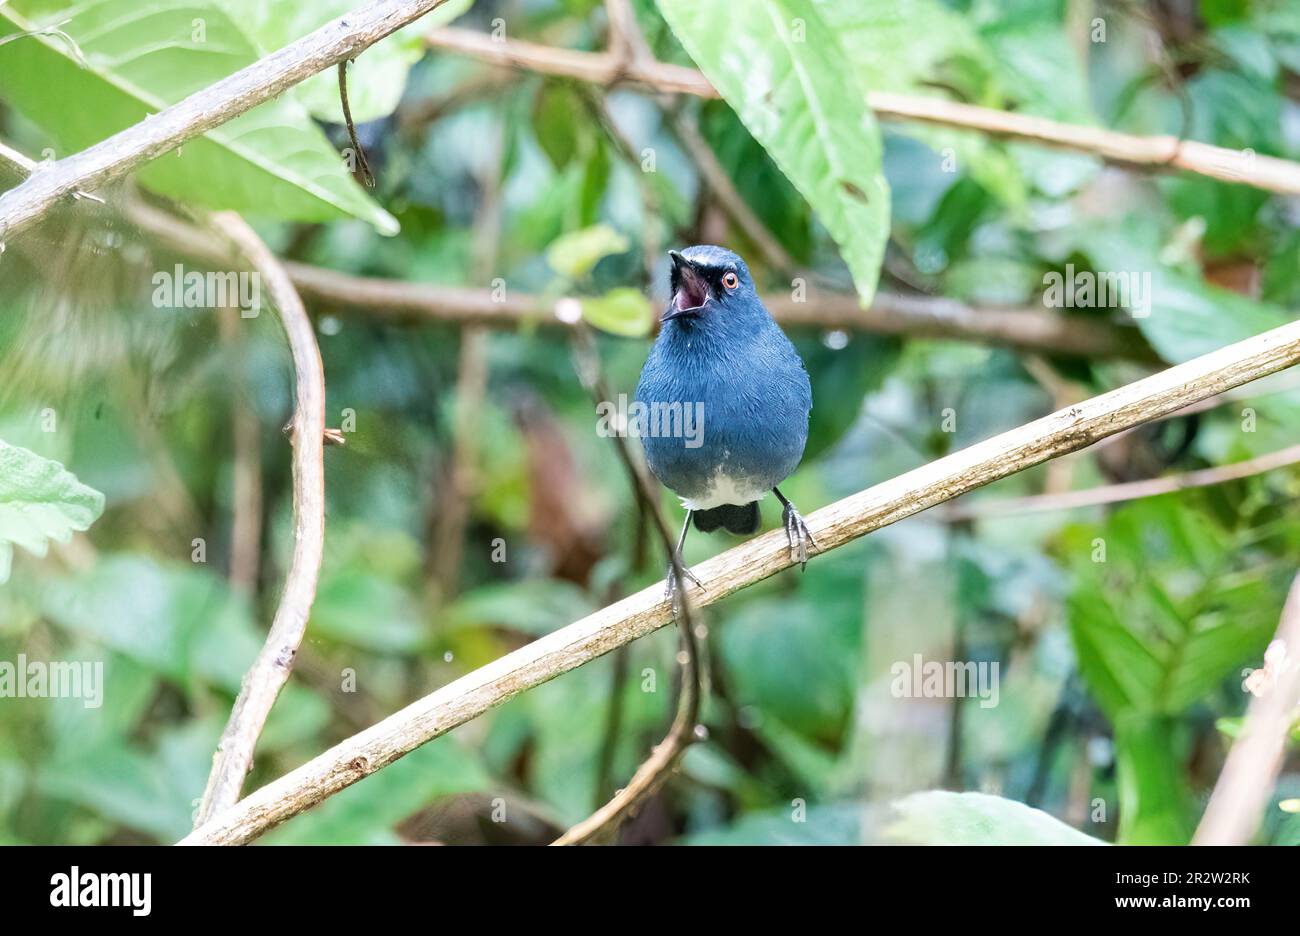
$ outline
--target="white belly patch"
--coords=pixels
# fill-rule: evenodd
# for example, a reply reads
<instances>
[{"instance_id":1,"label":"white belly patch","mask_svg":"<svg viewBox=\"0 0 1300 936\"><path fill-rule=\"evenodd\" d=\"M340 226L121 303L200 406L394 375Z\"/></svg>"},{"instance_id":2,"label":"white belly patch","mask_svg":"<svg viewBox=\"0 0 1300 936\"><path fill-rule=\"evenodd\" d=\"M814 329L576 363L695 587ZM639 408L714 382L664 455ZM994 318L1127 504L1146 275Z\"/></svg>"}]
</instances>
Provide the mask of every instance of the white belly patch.
<instances>
[{"instance_id":1,"label":"white belly patch","mask_svg":"<svg viewBox=\"0 0 1300 936\"><path fill-rule=\"evenodd\" d=\"M767 493L766 489L756 487L747 479L736 479L720 471L713 476L706 494L695 498L679 497L684 508L688 510L708 510L724 505L736 505L741 506L761 499Z\"/></svg>"}]
</instances>

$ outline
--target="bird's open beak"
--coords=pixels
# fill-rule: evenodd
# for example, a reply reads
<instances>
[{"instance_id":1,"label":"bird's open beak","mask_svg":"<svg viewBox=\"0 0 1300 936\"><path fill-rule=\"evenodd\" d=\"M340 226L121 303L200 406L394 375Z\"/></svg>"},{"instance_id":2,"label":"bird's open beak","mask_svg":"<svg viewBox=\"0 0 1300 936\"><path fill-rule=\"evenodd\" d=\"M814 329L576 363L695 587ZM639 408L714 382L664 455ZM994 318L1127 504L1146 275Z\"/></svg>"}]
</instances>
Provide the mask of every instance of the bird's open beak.
<instances>
[{"instance_id":1,"label":"bird's open beak","mask_svg":"<svg viewBox=\"0 0 1300 936\"><path fill-rule=\"evenodd\" d=\"M668 252L673 264L672 281L674 285L674 292L669 309L661 318L661 322L666 322L679 317L695 315L706 305L709 299L709 290L705 279L694 265L676 250Z\"/></svg>"}]
</instances>

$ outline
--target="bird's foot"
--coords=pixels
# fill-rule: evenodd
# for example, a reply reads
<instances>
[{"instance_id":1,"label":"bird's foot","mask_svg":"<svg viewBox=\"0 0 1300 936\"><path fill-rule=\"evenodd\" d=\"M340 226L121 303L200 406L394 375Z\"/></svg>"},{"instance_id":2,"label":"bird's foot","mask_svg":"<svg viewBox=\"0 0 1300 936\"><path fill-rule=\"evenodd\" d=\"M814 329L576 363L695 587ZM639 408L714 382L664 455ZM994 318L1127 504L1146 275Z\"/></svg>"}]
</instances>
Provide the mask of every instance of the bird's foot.
<instances>
[{"instance_id":1,"label":"bird's foot","mask_svg":"<svg viewBox=\"0 0 1300 936\"><path fill-rule=\"evenodd\" d=\"M670 562L667 570L665 586L665 598L671 600L675 614L680 613L681 605L681 598L677 586L677 577L674 573L673 563ZM682 560L679 553L676 561L681 564L683 575L702 590L707 590L703 584Z\"/></svg>"},{"instance_id":2,"label":"bird's foot","mask_svg":"<svg viewBox=\"0 0 1300 936\"><path fill-rule=\"evenodd\" d=\"M783 523L787 536L792 560L799 562L802 570L808 561L808 545L811 544L817 551L821 549L802 517L791 502L786 501L783 510Z\"/></svg>"}]
</instances>

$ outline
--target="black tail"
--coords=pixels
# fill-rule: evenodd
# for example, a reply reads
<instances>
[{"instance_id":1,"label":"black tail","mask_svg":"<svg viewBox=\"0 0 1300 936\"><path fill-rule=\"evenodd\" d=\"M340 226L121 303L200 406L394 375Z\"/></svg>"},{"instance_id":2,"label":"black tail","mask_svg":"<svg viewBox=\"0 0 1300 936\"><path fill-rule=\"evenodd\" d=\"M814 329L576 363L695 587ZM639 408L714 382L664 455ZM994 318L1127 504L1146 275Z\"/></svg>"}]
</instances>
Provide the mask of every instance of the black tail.
<instances>
[{"instance_id":1,"label":"black tail","mask_svg":"<svg viewBox=\"0 0 1300 936\"><path fill-rule=\"evenodd\" d=\"M708 510L698 510L693 513L694 524L699 531L707 533L711 532L721 527L734 534L747 535L757 532L760 527L760 517L758 501L743 506L731 505L724 505Z\"/></svg>"}]
</instances>

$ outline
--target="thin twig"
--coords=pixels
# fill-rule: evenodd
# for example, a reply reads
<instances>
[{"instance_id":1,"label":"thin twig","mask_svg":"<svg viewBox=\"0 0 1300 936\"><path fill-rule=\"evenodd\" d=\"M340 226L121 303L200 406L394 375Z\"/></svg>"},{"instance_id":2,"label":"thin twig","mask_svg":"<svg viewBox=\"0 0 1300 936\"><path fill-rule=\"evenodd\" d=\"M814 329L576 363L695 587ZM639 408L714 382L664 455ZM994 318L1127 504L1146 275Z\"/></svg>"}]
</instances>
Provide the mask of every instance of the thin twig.
<instances>
[{"instance_id":1,"label":"thin twig","mask_svg":"<svg viewBox=\"0 0 1300 936\"><path fill-rule=\"evenodd\" d=\"M666 224L668 213L665 209L661 195L651 183L649 174L642 171L641 158L614 118L607 96L592 89L587 89L588 93L582 95L582 99L598 124L637 178L638 186L642 199L642 225L641 248L643 256L644 285L648 287L652 281L656 265L660 257L661 244L660 227Z\"/></svg>"},{"instance_id":2,"label":"thin twig","mask_svg":"<svg viewBox=\"0 0 1300 936\"><path fill-rule=\"evenodd\" d=\"M665 520L654 484L635 457L625 437L615 433L613 437L622 464L632 482L640 508L649 518L667 554L676 592L676 616L681 652L681 683L676 713L666 736L634 773L628 784L586 819L572 827L554 841L552 845L580 845L612 839L622 822L666 780L687 748L694 741L700 707L702 682L699 656L685 574L672 533ZM591 330L579 323L573 342L579 376L597 404L611 397L601 374L599 358Z\"/></svg>"},{"instance_id":3,"label":"thin twig","mask_svg":"<svg viewBox=\"0 0 1300 936\"><path fill-rule=\"evenodd\" d=\"M262 279L276 307L290 348L295 374L295 409L292 423L294 543L285 585L264 646L242 680L241 688L220 741L196 819L196 827L235 803L252 764L256 743L277 696L289 678L295 656L303 638L316 591L323 551L325 501L323 455L325 424L325 389L323 368L313 326L283 266L256 233L238 215L225 213L213 217L214 225L238 247Z\"/></svg>"},{"instance_id":4,"label":"thin twig","mask_svg":"<svg viewBox=\"0 0 1300 936\"><path fill-rule=\"evenodd\" d=\"M615 792L610 779L613 771L614 761L622 731L626 689L631 664L629 646L623 646L613 652L612 670L607 713L595 771L595 805L599 806Z\"/></svg>"},{"instance_id":5,"label":"thin twig","mask_svg":"<svg viewBox=\"0 0 1300 936\"><path fill-rule=\"evenodd\" d=\"M376 179L369 163L363 147L359 140L355 123L352 116L347 87L347 70L349 63L346 59L337 65L339 93L342 113L358 171L365 186L372 188L376 186Z\"/></svg>"},{"instance_id":6,"label":"thin twig","mask_svg":"<svg viewBox=\"0 0 1300 936\"><path fill-rule=\"evenodd\" d=\"M1248 845L1259 826L1280 769L1288 733L1300 715L1300 581L1299 574L1292 582L1272 646L1280 649L1281 660L1270 684L1251 700L1241 731L1233 744L1192 843L1196 845Z\"/></svg>"},{"instance_id":7,"label":"thin twig","mask_svg":"<svg viewBox=\"0 0 1300 936\"><path fill-rule=\"evenodd\" d=\"M1094 127L1068 124L1035 116L960 103L940 98L875 91L867 94L867 104L882 119L921 122L973 130L996 136L1091 154L1111 162L1157 170L1176 169L1286 194L1300 194L1300 164L1282 159L1185 140L1168 135L1140 136ZM624 82L657 91L715 98L720 96L703 74L692 68L654 61L625 60L607 53L582 52L513 39L500 41L485 34L460 28L446 27L430 31L424 39L429 47L465 54L497 65L571 77L608 86Z\"/></svg>"},{"instance_id":8,"label":"thin twig","mask_svg":"<svg viewBox=\"0 0 1300 936\"><path fill-rule=\"evenodd\" d=\"M1300 444L1231 464L1184 472L1163 477L1062 492L1020 497L975 500L968 503L952 505L938 513L945 522L960 522L975 519L992 519L1029 513L1070 510L1129 501L1190 489L1212 486L1261 474L1300 462Z\"/></svg>"},{"instance_id":9,"label":"thin twig","mask_svg":"<svg viewBox=\"0 0 1300 936\"><path fill-rule=\"evenodd\" d=\"M769 265L784 274L792 276L798 272L798 264L737 190L729 175L701 133L694 118L676 110L667 110L666 115L677 139L690 157L706 186L732 221L757 248Z\"/></svg>"},{"instance_id":10,"label":"thin twig","mask_svg":"<svg viewBox=\"0 0 1300 936\"><path fill-rule=\"evenodd\" d=\"M315 74L360 54L364 49L440 6L446 0L378 0L336 19L242 69L86 149L58 161L0 196L0 238L12 237L45 215L61 198L78 190L93 191L127 174L147 162L273 98Z\"/></svg>"},{"instance_id":11,"label":"thin twig","mask_svg":"<svg viewBox=\"0 0 1300 936\"><path fill-rule=\"evenodd\" d=\"M731 220L755 246L768 264L788 277L796 275L797 265L785 248L740 195L722 164L700 132L695 118L672 106L673 96L667 93L656 95L660 107L679 142L691 159L704 183ZM619 61L619 70L624 73L645 63L656 64L652 51L639 25L629 0L606 0L606 10L610 25L609 55Z\"/></svg>"},{"instance_id":12,"label":"thin twig","mask_svg":"<svg viewBox=\"0 0 1300 936\"><path fill-rule=\"evenodd\" d=\"M1019 427L932 462L822 508L805 518L823 553L924 510L1138 424L1152 420L1300 362L1300 320L1221 349ZM421 745L473 719L505 701L660 628L673 618L661 586L652 586L535 641L455 680L254 792L183 839L184 844L238 844L248 842L287 819L390 764ZM755 537L693 569L707 589L690 593L696 607L713 603L793 565L784 531L775 530Z\"/></svg>"}]
</instances>

